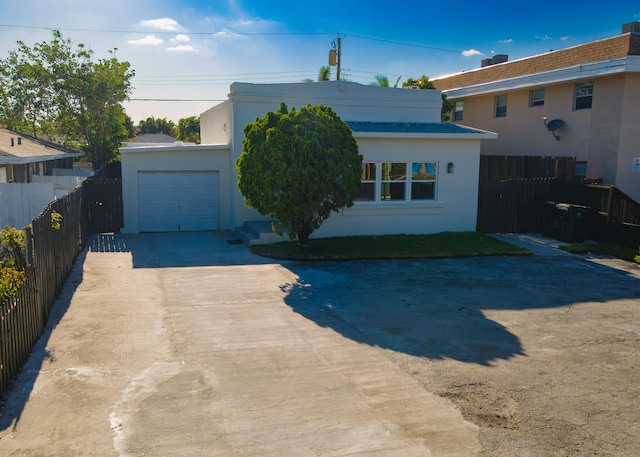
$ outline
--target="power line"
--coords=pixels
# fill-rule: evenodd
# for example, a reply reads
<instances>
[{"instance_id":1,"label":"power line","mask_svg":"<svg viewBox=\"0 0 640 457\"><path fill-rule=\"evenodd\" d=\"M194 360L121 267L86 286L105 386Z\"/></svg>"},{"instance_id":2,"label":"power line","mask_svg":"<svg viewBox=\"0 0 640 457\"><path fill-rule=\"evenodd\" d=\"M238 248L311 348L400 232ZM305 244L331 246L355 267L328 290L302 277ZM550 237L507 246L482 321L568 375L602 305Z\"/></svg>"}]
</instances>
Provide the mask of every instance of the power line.
<instances>
[{"instance_id":1,"label":"power line","mask_svg":"<svg viewBox=\"0 0 640 457\"><path fill-rule=\"evenodd\" d=\"M202 35L210 35L225 34L249 36L257 36L261 35L266 36L289 35L333 35L332 33L322 32L234 32L228 31L206 32L196 32L176 30L172 31L154 30L139 31L135 30L90 29L78 28L33 26L5 24L0 24L0 27L43 30L54 31L52 30L82 32L109 33L132 34L142 34L173 35L177 34Z\"/></svg>"},{"instance_id":2,"label":"power line","mask_svg":"<svg viewBox=\"0 0 640 457\"><path fill-rule=\"evenodd\" d=\"M425 49L441 51L446 52L456 53L458 54L462 52L462 51L441 48L437 47L422 45L411 43L406 43L393 40L368 37L356 35L349 35L350 37L357 38L374 41L387 43L397 45L413 47Z\"/></svg>"},{"instance_id":3,"label":"power line","mask_svg":"<svg viewBox=\"0 0 640 457\"><path fill-rule=\"evenodd\" d=\"M336 33L320 32L244 32L222 31L213 32L176 30L172 31L154 30L147 30L143 31L133 30L104 29L76 28L68 28L64 27L60 28L52 27L5 24L0 24L0 27L45 30L51 31L55 30L79 32L106 33L134 34L174 35L179 33L190 35L210 35L227 34L243 36L334 36ZM365 40L387 43L395 45L419 48L452 53L460 53L463 51L443 48L412 43L408 43L394 40L348 34L349 37L357 38Z\"/></svg>"}]
</instances>

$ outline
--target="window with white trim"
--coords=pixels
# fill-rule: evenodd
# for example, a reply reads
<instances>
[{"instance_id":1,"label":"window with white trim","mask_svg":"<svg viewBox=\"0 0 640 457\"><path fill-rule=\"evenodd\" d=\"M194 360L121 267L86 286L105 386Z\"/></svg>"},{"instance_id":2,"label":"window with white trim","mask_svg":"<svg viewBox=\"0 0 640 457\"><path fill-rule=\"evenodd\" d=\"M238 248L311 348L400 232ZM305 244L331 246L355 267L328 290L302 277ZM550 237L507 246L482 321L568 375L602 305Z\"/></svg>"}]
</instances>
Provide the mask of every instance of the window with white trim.
<instances>
[{"instance_id":1,"label":"window with white trim","mask_svg":"<svg viewBox=\"0 0 640 457\"><path fill-rule=\"evenodd\" d=\"M542 106L544 105L545 97L545 89L538 89L536 90L531 90L530 93L530 100L529 107Z\"/></svg>"},{"instance_id":2,"label":"window with white trim","mask_svg":"<svg viewBox=\"0 0 640 457\"><path fill-rule=\"evenodd\" d=\"M456 101L454 105L454 121L462 121L463 119L463 111L464 105L463 101Z\"/></svg>"},{"instance_id":3,"label":"window with white trim","mask_svg":"<svg viewBox=\"0 0 640 457\"><path fill-rule=\"evenodd\" d=\"M437 192L437 172L438 166L437 162L365 162L361 178L362 185L354 198L355 202L374 202L378 203L393 202L403 202L435 200Z\"/></svg>"},{"instance_id":4,"label":"window with white trim","mask_svg":"<svg viewBox=\"0 0 640 457\"><path fill-rule=\"evenodd\" d=\"M499 95L495 97L495 117L497 118L502 117L506 117L507 113L507 96L508 95L504 94L503 95Z\"/></svg>"},{"instance_id":5,"label":"window with white trim","mask_svg":"<svg viewBox=\"0 0 640 457\"><path fill-rule=\"evenodd\" d=\"M574 110L591 109L592 105L593 91L593 83L584 83L580 84L577 84L575 93Z\"/></svg>"}]
</instances>

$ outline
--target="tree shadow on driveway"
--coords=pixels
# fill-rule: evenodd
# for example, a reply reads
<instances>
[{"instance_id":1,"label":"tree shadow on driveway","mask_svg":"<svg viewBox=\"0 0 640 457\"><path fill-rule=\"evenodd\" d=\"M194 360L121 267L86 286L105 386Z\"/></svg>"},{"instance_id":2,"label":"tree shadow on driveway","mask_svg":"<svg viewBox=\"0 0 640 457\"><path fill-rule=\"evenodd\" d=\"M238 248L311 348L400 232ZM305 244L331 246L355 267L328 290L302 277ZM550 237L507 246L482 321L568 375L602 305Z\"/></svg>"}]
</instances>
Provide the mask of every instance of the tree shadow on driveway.
<instances>
[{"instance_id":1,"label":"tree shadow on driveway","mask_svg":"<svg viewBox=\"0 0 640 457\"><path fill-rule=\"evenodd\" d=\"M284 265L298 276L298 282L280 286L287 294L286 303L296 312L324 327L331 328L356 342L432 359L449 358L464 362L485 365L519 355L526 356L521 341L504 326L488 318L485 312L493 310L516 310L565 307L582 302L604 302L608 300L640 297L640 280L623 272L589 262L577 256L562 257L520 256L516 257L484 257L460 259L331 262L306 263L294 262Z\"/></svg>"}]
</instances>

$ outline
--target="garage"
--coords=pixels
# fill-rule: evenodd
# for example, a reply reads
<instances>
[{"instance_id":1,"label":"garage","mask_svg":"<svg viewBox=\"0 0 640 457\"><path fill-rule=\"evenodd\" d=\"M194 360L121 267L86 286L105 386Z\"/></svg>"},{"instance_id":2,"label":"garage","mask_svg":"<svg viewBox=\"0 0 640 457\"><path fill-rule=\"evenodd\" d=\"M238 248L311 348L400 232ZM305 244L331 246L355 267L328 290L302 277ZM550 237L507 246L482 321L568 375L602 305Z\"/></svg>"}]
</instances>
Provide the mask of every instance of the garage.
<instances>
[{"instance_id":1,"label":"garage","mask_svg":"<svg viewBox=\"0 0 640 457\"><path fill-rule=\"evenodd\" d=\"M191 231L218 230L220 226L220 194L219 175L218 171L138 171L138 192L139 226L140 232Z\"/></svg>"}]
</instances>

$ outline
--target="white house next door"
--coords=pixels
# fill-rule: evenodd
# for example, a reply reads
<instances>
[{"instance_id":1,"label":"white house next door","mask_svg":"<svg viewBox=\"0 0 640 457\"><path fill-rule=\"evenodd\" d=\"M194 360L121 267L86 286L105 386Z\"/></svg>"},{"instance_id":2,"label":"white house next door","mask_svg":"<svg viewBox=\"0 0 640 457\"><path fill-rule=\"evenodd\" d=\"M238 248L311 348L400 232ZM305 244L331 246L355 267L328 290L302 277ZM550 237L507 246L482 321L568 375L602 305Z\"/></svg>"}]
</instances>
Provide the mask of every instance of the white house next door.
<instances>
[{"instance_id":1,"label":"white house next door","mask_svg":"<svg viewBox=\"0 0 640 457\"><path fill-rule=\"evenodd\" d=\"M139 228L140 232L194 231L219 230L220 211L219 184L219 171L138 171Z\"/></svg>"}]
</instances>

